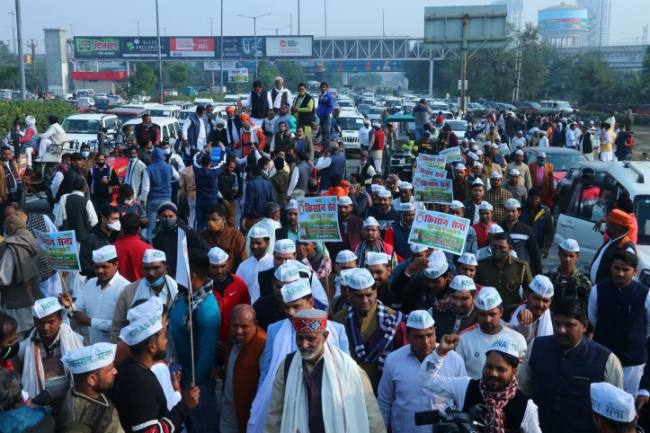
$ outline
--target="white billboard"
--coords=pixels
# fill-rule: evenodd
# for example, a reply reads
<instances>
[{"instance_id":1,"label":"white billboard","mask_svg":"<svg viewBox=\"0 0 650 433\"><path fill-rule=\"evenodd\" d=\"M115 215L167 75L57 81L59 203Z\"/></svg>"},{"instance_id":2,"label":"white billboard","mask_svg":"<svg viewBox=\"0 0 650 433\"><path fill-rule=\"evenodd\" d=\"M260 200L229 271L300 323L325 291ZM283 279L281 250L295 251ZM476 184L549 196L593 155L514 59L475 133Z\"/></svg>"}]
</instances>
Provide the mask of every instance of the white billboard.
<instances>
[{"instance_id":1,"label":"white billboard","mask_svg":"<svg viewBox=\"0 0 650 433\"><path fill-rule=\"evenodd\" d=\"M266 57L312 57L313 53L313 36L275 36L275 37L266 37Z\"/></svg>"},{"instance_id":2,"label":"white billboard","mask_svg":"<svg viewBox=\"0 0 650 433\"><path fill-rule=\"evenodd\" d=\"M248 68L234 68L227 70L228 76L228 83L248 83Z\"/></svg>"}]
</instances>

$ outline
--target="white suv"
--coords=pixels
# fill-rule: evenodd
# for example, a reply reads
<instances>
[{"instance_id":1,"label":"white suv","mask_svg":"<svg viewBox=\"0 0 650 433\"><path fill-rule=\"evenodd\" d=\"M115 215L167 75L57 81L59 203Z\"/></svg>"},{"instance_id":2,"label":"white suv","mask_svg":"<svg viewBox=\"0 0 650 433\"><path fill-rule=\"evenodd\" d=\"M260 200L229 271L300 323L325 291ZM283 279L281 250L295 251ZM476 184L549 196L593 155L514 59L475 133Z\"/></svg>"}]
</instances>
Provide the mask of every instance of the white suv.
<instances>
[{"instance_id":1,"label":"white suv","mask_svg":"<svg viewBox=\"0 0 650 433\"><path fill-rule=\"evenodd\" d=\"M573 238L579 242L581 250L579 266L587 271L596 252L603 243L602 233L594 230L594 225L611 210L618 197L628 195L634 204L634 211L639 226L637 248L639 260L639 279L645 284L650 283L650 161L609 162L579 161L569 172L561 184L556 202L556 230L554 242L556 246L566 238ZM586 173L594 173L596 186L601 190L597 205L584 202L582 192L584 188L581 177Z\"/></svg>"}]
</instances>

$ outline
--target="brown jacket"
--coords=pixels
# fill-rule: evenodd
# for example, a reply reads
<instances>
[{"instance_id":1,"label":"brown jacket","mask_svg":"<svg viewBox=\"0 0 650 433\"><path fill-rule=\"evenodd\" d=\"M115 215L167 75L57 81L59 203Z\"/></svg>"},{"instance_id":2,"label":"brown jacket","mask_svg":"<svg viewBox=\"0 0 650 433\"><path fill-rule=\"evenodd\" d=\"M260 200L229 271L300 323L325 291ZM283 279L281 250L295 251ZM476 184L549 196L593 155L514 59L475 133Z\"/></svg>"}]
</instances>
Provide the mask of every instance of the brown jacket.
<instances>
[{"instance_id":1,"label":"brown jacket","mask_svg":"<svg viewBox=\"0 0 650 433\"><path fill-rule=\"evenodd\" d=\"M260 360L266 344L266 333L259 325L253 338L241 348L234 365L233 380L233 386L234 400L239 431L241 433L245 433L250 415L250 409L256 394L260 373ZM227 344L225 356L226 364L233 345L230 340Z\"/></svg>"},{"instance_id":2,"label":"brown jacket","mask_svg":"<svg viewBox=\"0 0 650 433\"><path fill-rule=\"evenodd\" d=\"M5 200L7 199L8 192L5 180L5 172L4 167L1 163L0 166L0 200L4 201Z\"/></svg>"}]
</instances>

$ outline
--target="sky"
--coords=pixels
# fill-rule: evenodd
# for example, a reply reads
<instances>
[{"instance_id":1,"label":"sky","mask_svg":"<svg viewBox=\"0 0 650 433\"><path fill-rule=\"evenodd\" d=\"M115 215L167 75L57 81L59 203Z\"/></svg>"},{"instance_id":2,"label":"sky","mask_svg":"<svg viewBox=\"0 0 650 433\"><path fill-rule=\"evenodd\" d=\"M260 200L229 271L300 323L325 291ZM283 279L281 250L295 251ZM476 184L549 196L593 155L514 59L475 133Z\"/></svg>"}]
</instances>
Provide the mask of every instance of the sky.
<instances>
[{"instance_id":1,"label":"sky","mask_svg":"<svg viewBox=\"0 0 650 433\"><path fill-rule=\"evenodd\" d=\"M387 36L403 36L422 37L424 6L470 5L487 4L486 0L247 0L222 0L224 5L224 35L253 35L253 20L237 16L271 14L257 19L257 35L268 34L273 35L278 27L279 34L289 34L291 18L293 14L293 33L297 35L297 3L301 5L300 34L321 37L325 35L325 21L327 25L327 37L357 36L382 36L382 28ZM20 0L21 4L24 42L31 39L37 40L37 52L43 52L43 28L62 28L76 36L137 36L139 27L141 36L155 35L155 0ZM209 36L211 28L214 35L220 34L220 0L194 0L190 2L175 0L159 0L161 35L180 36ZM641 43L643 25L650 25L650 16L647 12L647 0L612 0L612 12L610 43L625 45ZM1 0L0 5L0 39L13 48L14 16L15 0ZM537 10L560 3L560 0L524 0L524 21L537 23Z\"/></svg>"}]
</instances>

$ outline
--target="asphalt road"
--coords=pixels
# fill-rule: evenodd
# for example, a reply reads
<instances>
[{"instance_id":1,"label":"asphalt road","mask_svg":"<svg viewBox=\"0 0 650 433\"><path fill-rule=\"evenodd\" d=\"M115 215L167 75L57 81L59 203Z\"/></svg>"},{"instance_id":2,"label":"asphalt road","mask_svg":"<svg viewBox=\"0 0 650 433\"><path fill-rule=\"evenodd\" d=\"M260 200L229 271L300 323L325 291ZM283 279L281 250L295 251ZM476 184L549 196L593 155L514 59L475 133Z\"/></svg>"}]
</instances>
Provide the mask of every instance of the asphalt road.
<instances>
[{"instance_id":1,"label":"asphalt road","mask_svg":"<svg viewBox=\"0 0 650 433\"><path fill-rule=\"evenodd\" d=\"M25 207L27 212L33 212L46 214L52 217L52 211L46 198L40 198L39 196L28 194L25 199Z\"/></svg>"}]
</instances>

